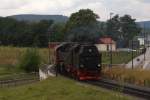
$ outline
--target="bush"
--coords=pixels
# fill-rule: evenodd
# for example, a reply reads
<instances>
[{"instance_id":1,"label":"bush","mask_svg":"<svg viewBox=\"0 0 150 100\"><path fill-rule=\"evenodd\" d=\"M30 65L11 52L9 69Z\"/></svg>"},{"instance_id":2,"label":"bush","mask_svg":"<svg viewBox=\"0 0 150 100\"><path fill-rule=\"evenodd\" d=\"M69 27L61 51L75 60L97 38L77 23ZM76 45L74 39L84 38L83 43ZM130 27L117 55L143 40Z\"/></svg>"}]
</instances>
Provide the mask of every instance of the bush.
<instances>
[{"instance_id":1,"label":"bush","mask_svg":"<svg viewBox=\"0 0 150 100\"><path fill-rule=\"evenodd\" d=\"M23 55L21 57L19 61L19 68L20 68L25 71L28 72L37 72L39 70L39 66L41 63L41 59L39 53L37 49L32 49L34 48L30 49L27 49Z\"/></svg>"}]
</instances>

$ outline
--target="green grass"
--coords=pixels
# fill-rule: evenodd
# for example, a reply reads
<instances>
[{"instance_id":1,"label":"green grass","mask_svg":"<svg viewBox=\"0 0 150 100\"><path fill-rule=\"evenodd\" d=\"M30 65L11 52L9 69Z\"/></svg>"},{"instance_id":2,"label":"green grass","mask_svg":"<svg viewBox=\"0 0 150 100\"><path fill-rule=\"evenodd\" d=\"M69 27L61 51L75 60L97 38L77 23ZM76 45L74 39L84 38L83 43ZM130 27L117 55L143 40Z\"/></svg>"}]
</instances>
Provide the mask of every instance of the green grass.
<instances>
[{"instance_id":1,"label":"green grass","mask_svg":"<svg viewBox=\"0 0 150 100\"><path fill-rule=\"evenodd\" d=\"M18 71L17 68L15 66L11 65L0 65L0 76L14 74L15 73L19 73L19 69Z\"/></svg>"},{"instance_id":2,"label":"green grass","mask_svg":"<svg viewBox=\"0 0 150 100\"><path fill-rule=\"evenodd\" d=\"M0 65L14 65L19 61L17 60L21 58L18 58L29 48L24 48L10 47L12 46L5 47L1 46L0 49ZM48 57L49 52L48 49L44 48L40 48L39 51L40 54L42 58L42 62L44 63L48 62L48 59L49 55Z\"/></svg>"},{"instance_id":3,"label":"green grass","mask_svg":"<svg viewBox=\"0 0 150 100\"><path fill-rule=\"evenodd\" d=\"M39 76L35 74L37 73L17 73L19 74L15 73L15 74L11 74L10 76L10 74L0 75L0 80L11 80L22 79L33 78L37 78Z\"/></svg>"},{"instance_id":4,"label":"green grass","mask_svg":"<svg viewBox=\"0 0 150 100\"><path fill-rule=\"evenodd\" d=\"M0 92L0 100L133 100L133 98L126 96L124 96L117 92L104 90L98 87L88 85L84 85L80 83L74 81L72 80L62 78L64 77L59 77L57 78L51 78L47 80L33 84L22 86L10 88L2 88Z\"/></svg>"},{"instance_id":5,"label":"green grass","mask_svg":"<svg viewBox=\"0 0 150 100\"><path fill-rule=\"evenodd\" d=\"M132 59L132 52L113 52L112 55L112 63L115 64L124 64L128 62ZM108 52L102 52L102 63L105 64L110 64L110 53ZM133 52L133 57L135 57L139 55L139 52Z\"/></svg>"}]
</instances>

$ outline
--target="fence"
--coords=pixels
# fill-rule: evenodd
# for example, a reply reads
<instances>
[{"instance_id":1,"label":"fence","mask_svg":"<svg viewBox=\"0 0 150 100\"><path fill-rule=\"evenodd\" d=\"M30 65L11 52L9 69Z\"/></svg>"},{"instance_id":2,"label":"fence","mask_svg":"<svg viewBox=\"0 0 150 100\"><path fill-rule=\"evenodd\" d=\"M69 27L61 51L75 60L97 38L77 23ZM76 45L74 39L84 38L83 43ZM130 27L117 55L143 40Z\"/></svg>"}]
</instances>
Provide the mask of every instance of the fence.
<instances>
[{"instance_id":1,"label":"fence","mask_svg":"<svg viewBox=\"0 0 150 100\"><path fill-rule=\"evenodd\" d=\"M102 54L102 63L106 65L114 64L111 66L115 65L122 64L120 65L126 64L134 58L144 53L143 50L137 50L135 51L122 51L108 52L101 52Z\"/></svg>"}]
</instances>

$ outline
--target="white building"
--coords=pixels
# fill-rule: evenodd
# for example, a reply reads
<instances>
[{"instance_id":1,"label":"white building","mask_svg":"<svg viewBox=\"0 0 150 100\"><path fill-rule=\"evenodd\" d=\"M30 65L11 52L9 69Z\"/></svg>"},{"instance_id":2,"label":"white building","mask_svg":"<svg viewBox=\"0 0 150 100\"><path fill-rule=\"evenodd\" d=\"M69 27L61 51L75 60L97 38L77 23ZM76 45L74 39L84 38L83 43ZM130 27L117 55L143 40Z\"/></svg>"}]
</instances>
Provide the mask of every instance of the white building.
<instances>
[{"instance_id":1,"label":"white building","mask_svg":"<svg viewBox=\"0 0 150 100\"><path fill-rule=\"evenodd\" d=\"M111 37L102 37L104 38L100 38L96 45L99 51L112 51L110 50L115 51L116 51L116 42L114 40L113 41Z\"/></svg>"},{"instance_id":2,"label":"white building","mask_svg":"<svg viewBox=\"0 0 150 100\"><path fill-rule=\"evenodd\" d=\"M145 40L144 37L145 36L137 36L137 40L138 40L140 45L144 45Z\"/></svg>"}]
</instances>

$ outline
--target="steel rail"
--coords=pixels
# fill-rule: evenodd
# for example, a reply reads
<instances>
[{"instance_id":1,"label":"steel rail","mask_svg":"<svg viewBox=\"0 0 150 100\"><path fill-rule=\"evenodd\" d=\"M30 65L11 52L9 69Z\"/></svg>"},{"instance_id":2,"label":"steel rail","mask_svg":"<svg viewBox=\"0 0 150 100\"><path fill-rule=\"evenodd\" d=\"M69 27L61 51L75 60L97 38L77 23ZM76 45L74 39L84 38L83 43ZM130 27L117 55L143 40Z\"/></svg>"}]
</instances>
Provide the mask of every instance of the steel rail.
<instances>
[{"instance_id":1,"label":"steel rail","mask_svg":"<svg viewBox=\"0 0 150 100\"><path fill-rule=\"evenodd\" d=\"M102 79L98 81L85 81L82 83L87 83L93 85L99 86L105 88L117 91L127 94L142 98L148 100L150 100L150 88L146 87L138 86L134 85L121 82L119 82L112 80L104 79Z\"/></svg>"}]
</instances>

